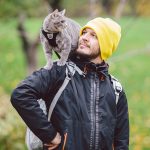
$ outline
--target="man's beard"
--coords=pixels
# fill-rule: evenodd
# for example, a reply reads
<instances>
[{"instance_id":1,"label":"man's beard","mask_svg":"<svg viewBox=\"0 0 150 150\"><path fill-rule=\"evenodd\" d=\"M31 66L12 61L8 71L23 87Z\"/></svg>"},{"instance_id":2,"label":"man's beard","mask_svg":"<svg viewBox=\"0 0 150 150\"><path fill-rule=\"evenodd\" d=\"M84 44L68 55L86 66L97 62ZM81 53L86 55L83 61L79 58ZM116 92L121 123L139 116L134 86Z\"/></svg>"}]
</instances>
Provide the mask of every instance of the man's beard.
<instances>
[{"instance_id":1,"label":"man's beard","mask_svg":"<svg viewBox=\"0 0 150 150\"><path fill-rule=\"evenodd\" d=\"M100 56L100 51L94 52L90 54L83 53L79 51L75 50L74 52L75 56L76 54L78 58L79 56L81 59L85 59L90 61L91 60L95 59Z\"/></svg>"}]
</instances>

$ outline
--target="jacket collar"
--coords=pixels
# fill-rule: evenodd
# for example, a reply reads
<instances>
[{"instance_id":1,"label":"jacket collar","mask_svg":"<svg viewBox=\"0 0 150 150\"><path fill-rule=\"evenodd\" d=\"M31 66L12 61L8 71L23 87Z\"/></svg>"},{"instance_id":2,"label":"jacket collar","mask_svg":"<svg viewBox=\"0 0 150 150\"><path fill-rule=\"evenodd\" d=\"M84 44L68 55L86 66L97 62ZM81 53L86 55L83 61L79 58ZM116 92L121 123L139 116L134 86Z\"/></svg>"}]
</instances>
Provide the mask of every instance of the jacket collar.
<instances>
[{"instance_id":1,"label":"jacket collar","mask_svg":"<svg viewBox=\"0 0 150 150\"><path fill-rule=\"evenodd\" d=\"M84 71L85 74L87 74L91 72L96 72L100 79L103 80L105 79L108 74L108 70L109 66L104 60L103 62L99 64L95 64L95 63L89 61L89 60L81 58L77 56L74 56L69 59L74 62L80 69Z\"/></svg>"}]
</instances>

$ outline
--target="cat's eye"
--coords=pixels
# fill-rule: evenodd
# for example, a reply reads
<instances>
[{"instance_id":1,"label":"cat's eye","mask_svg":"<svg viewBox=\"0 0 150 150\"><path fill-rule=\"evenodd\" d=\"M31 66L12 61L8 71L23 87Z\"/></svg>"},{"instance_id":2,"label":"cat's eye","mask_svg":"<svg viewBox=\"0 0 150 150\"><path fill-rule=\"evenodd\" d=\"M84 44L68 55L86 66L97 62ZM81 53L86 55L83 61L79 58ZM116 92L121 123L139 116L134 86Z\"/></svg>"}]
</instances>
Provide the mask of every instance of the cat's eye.
<instances>
[{"instance_id":1,"label":"cat's eye","mask_svg":"<svg viewBox=\"0 0 150 150\"><path fill-rule=\"evenodd\" d=\"M62 20L61 23L64 23L65 21L66 20Z\"/></svg>"}]
</instances>

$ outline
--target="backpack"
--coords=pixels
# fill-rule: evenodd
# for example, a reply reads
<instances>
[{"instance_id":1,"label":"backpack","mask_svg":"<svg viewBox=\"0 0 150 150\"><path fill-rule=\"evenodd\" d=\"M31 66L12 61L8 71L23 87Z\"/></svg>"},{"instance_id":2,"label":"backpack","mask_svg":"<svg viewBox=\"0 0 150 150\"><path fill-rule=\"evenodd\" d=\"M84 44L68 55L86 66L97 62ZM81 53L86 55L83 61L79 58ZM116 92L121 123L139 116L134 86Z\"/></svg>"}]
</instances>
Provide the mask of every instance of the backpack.
<instances>
[{"instance_id":1,"label":"backpack","mask_svg":"<svg viewBox=\"0 0 150 150\"><path fill-rule=\"evenodd\" d=\"M53 111L55 106L56 106L58 100L64 90L71 79L74 75L76 71L80 74L80 75L85 76L85 73L78 68L75 63L74 63L70 61L68 62L66 62L66 75L65 79L62 84L61 86L54 97L51 103L48 113L48 121L50 121L51 117ZM43 148L43 144L41 140L27 127L26 134L26 142L25 140L28 150L42 150ZM122 87L120 83L114 76L110 75L111 82L112 82L116 97L116 105L117 105L119 97L120 92L122 91ZM46 115L46 106L44 100L40 99L38 102L40 106L40 107Z\"/></svg>"}]
</instances>

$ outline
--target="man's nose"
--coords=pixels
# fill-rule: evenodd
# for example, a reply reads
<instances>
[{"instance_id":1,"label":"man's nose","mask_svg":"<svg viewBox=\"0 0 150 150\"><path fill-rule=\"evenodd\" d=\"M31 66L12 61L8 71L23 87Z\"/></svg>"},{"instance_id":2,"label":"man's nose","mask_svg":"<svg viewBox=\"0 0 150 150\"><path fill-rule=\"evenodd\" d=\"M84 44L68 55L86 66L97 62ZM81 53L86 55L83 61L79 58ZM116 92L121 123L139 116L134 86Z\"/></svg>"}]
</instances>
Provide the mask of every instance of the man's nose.
<instances>
[{"instance_id":1,"label":"man's nose","mask_svg":"<svg viewBox=\"0 0 150 150\"><path fill-rule=\"evenodd\" d=\"M87 32L86 34L82 35L82 39L86 41L90 40L89 39L89 36Z\"/></svg>"}]
</instances>

